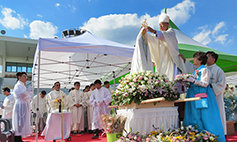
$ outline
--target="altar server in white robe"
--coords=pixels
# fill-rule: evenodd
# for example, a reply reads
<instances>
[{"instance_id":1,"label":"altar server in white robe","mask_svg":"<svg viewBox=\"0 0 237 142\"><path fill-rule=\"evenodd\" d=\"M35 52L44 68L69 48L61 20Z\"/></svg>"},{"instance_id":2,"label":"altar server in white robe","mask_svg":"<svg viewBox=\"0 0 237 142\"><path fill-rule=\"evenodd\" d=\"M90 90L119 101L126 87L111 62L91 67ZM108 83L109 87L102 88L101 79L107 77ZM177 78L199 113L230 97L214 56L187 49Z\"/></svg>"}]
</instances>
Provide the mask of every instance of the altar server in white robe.
<instances>
[{"instance_id":1,"label":"altar server in white robe","mask_svg":"<svg viewBox=\"0 0 237 142\"><path fill-rule=\"evenodd\" d=\"M66 96L66 94L62 91L60 89L60 82L55 82L54 85L54 90L49 93L48 94L46 98L46 100L49 106L49 113L51 113L57 111L59 108L59 102L62 102L62 99L61 99L63 95L63 101L62 106L64 107L60 109L64 110L62 109L66 108L67 101ZM57 102L56 103L56 98L59 101Z\"/></svg>"},{"instance_id":2,"label":"altar server in white robe","mask_svg":"<svg viewBox=\"0 0 237 142\"><path fill-rule=\"evenodd\" d=\"M86 102L87 106L87 112L88 126L88 130L89 134L93 133L92 129L93 117L93 107L90 103L90 98L93 90L94 91L95 90L95 86L93 82L91 85L90 83L90 90L91 91L87 92Z\"/></svg>"},{"instance_id":3,"label":"altar server in white robe","mask_svg":"<svg viewBox=\"0 0 237 142\"><path fill-rule=\"evenodd\" d=\"M96 80L94 83L96 88L92 93L90 99L90 104L94 107L93 118L93 125L95 130L96 128L94 136L91 137L94 139L99 138L99 134L101 129L103 129L100 124L101 118L100 116L103 114L110 114L110 109L108 109L108 106L111 102L111 94L108 89L107 89L104 87L102 87L102 84L100 80Z\"/></svg>"},{"instance_id":4,"label":"altar server in white robe","mask_svg":"<svg viewBox=\"0 0 237 142\"><path fill-rule=\"evenodd\" d=\"M206 54L208 58L206 66L211 72L210 80L210 84L209 84L213 91L215 95L218 105L222 122L223 127L225 135L227 134L226 121L225 109L224 102L224 92L226 85L226 77L223 70L218 66L215 64L218 58L218 54L212 51L207 51ZM186 68L189 73L191 73L196 69L191 62L187 61L184 57L185 56L181 54L179 55L182 59L183 58Z\"/></svg>"},{"instance_id":5,"label":"altar server in white robe","mask_svg":"<svg viewBox=\"0 0 237 142\"><path fill-rule=\"evenodd\" d=\"M27 88L25 87L27 79L27 74L24 72L18 72L16 75L18 80L14 87L14 91L13 92L15 100L15 103L13 109L12 121L13 129L15 133L15 141L20 142L22 142L22 138L20 137L25 137L30 136L31 132L32 133L31 129L30 120L30 103L31 97L33 93L31 91L32 87L31 86Z\"/></svg>"},{"instance_id":6,"label":"altar server in white robe","mask_svg":"<svg viewBox=\"0 0 237 142\"><path fill-rule=\"evenodd\" d=\"M104 87L108 89L111 94L113 94L114 90L110 88L110 84L109 81L105 81L104 83Z\"/></svg>"},{"instance_id":7,"label":"altar server in white robe","mask_svg":"<svg viewBox=\"0 0 237 142\"><path fill-rule=\"evenodd\" d=\"M37 107L39 107L39 118L40 118L39 120L40 124L39 122L40 126L39 124L39 130L42 131L46 122L47 114L46 98L45 95L46 95L46 91L42 90L40 94L39 95L39 105L36 104L38 104L37 101L38 103L37 99L38 99L37 95L34 96L32 101L31 102L31 108L34 113L37 113Z\"/></svg>"},{"instance_id":8,"label":"altar server in white robe","mask_svg":"<svg viewBox=\"0 0 237 142\"><path fill-rule=\"evenodd\" d=\"M171 28L169 28L169 17L166 13L162 13L159 17L159 23L160 31L157 31L148 26L144 29L149 31L150 32L155 34L155 36L149 34L145 34L145 32L143 32L143 39L147 39L144 41L140 41L140 45L144 45L144 44L149 45L147 47L147 51L144 48L144 51L148 52L150 51L150 55L147 53L146 60L150 62L142 61L144 63L149 63L145 66L149 66L146 68L153 71L151 62L150 61L149 56L151 56L152 61L155 63L156 71L160 74L164 74L172 81L175 75L176 75L181 71L183 72L181 73L186 73L185 65L184 65L183 61L180 56L179 58L178 42L176 38L175 31ZM131 67L131 70L133 70L133 67ZM146 40L147 40L147 44L146 44ZM140 55L136 55L134 56L138 56ZM134 62L134 60L131 61Z\"/></svg>"},{"instance_id":9,"label":"altar server in white robe","mask_svg":"<svg viewBox=\"0 0 237 142\"><path fill-rule=\"evenodd\" d=\"M83 107L85 107L85 100L84 93L78 89L80 89L80 82L75 82L74 85L75 89L71 91L70 92L68 98L68 103L70 111L72 114L72 127L73 135L78 134L76 133L83 134L84 134L84 112Z\"/></svg>"},{"instance_id":10,"label":"altar server in white robe","mask_svg":"<svg viewBox=\"0 0 237 142\"><path fill-rule=\"evenodd\" d=\"M13 96L10 92L10 89L7 87L6 87L2 89L3 93L6 97L3 102L2 111L2 118L8 119L12 119L12 111L15 101L14 97Z\"/></svg>"}]
</instances>

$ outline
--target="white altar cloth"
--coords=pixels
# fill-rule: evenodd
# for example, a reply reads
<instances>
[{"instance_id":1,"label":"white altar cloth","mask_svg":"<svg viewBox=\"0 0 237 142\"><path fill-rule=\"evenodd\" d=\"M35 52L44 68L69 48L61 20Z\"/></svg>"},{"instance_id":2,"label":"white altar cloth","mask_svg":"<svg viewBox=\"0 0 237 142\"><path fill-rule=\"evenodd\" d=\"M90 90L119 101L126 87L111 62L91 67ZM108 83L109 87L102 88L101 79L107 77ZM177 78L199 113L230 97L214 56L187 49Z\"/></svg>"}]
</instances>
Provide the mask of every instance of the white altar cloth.
<instances>
[{"instance_id":1,"label":"white altar cloth","mask_svg":"<svg viewBox=\"0 0 237 142\"><path fill-rule=\"evenodd\" d=\"M178 110L177 112L178 107L163 107L159 108L155 108L137 109L127 109L117 110L117 114L122 115L127 117L127 120L125 125L125 129L128 133L130 131L130 127L131 127L133 132L135 132L139 131L141 135L142 134L147 134L154 130L155 129L151 126L154 125L157 129L157 127L161 128L161 125L164 124L164 129L166 130L169 128L173 129L178 127Z\"/></svg>"},{"instance_id":2,"label":"white altar cloth","mask_svg":"<svg viewBox=\"0 0 237 142\"><path fill-rule=\"evenodd\" d=\"M46 125L42 133L42 136L45 136L45 141L49 141L54 140L61 139L61 113L50 113L47 118L46 123ZM63 138L65 139L69 137L71 129L72 121L72 116L70 112L66 112L68 113L63 113Z\"/></svg>"}]
</instances>

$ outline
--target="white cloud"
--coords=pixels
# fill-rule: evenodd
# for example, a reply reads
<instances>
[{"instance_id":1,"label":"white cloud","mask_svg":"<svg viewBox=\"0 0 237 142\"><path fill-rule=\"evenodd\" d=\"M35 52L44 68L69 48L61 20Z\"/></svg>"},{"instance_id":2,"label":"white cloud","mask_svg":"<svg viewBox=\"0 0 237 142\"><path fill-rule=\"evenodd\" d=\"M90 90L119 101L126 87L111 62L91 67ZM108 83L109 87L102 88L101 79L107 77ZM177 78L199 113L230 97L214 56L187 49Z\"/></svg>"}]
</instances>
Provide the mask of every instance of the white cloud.
<instances>
[{"instance_id":1,"label":"white cloud","mask_svg":"<svg viewBox=\"0 0 237 142\"><path fill-rule=\"evenodd\" d=\"M51 38L55 37L55 36L57 32L58 27L53 25L51 22L45 22L38 20L36 20L30 23L30 38L35 39L37 39L41 37L44 38Z\"/></svg>"},{"instance_id":2,"label":"white cloud","mask_svg":"<svg viewBox=\"0 0 237 142\"><path fill-rule=\"evenodd\" d=\"M82 28L88 30L92 33L100 37L125 44L132 45L132 47L135 43L136 37L138 33L141 26L141 23L147 18L147 22L152 28L157 29L159 28L158 19L160 13L157 13L157 15L152 17L148 14L145 14L139 17L136 13L134 14L128 13L126 14L115 14L105 15L97 18L93 17L91 18L86 22L84 24ZM175 23L182 24L187 21L190 17L190 13L194 13L195 9L195 3L190 1L191 0L184 0L184 1L171 8L168 8L168 13L175 21Z\"/></svg>"},{"instance_id":3,"label":"white cloud","mask_svg":"<svg viewBox=\"0 0 237 142\"><path fill-rule=\"evenodd\" d=\"M0 19L0 22L5 28L14 30L17 29L23 29L26 24L27 26L28 22L28 21L21 17L20 14L18 14L13 10L9 8L3 8L1 12L4 16L4 18L2 19ZM15 17L11 14L16 14L16 16Z\"/></svg>"},{"instance_id":4,"label":"white cloud","mask_svg":"<svg viewBox=\"0 0 237 142\"><path fill-rule=\"evenodd\" d=\"M202 31L194 36L193 39L205 45L206 45L211 42L211 40L209 36L211 34L211 30L208 30L208 26L206 25L207 26L200 27L198 28L203 30Z\"/></svg>"},{"instance_id":5,"label":"white cloud","mask_svg":"<svg viewBox=\"0 0 237 142\"><path fill-rule=\"evenodd\" d=\"M43 17L43 16L39 14L36 15L41 18Z\"/></svg>"},{"instance_id":6,"label":"white cloud","mask_svg":"<svg viewBox=\"0 0 237 142\"><path fill-rule=\"evenodd\" d=\"M224 21L217 23L213 30L212 31L209 27L208 29L208 25L202 26L204 27L201 27L197 28L202 30L201 32L196 34L193 38L195 40L205 45L206 45L212 41L213 39L214 41L215 42L216 42L226 46L227 45L234 40L232 39L227 40L228 34L223 33L226 31L221 31L222 34L220 34L220 30L226 27L226 25Z\"/></svg>"},{"instance_id":7,"label":"white cloud","mask_svg":"<svg viewBox=\"0 0 237 142\"><path fill-rule=\"evenodd\" d=\"M55 6L58 7L61 5L58 3L56 3Z\"/></svg>"},{"instance_id":8,"label":"white cloud","mask_svg":"<svg viewBox=\"0 0 237 142\"><path fill-rule=\"evenodd\" d=\"M23 34L24 38L28 38L28 36L24 34L24 36Z\"/></svg>"},{"instance_id":9,"label":"white cloud","mask_svg":"<svg viewBox=\"0 0 237 142\"><path fill-rule=\"evenodd\" d=\"M189 18L191 17L190 13L193 14L195 13L195 3L189 0L184 0L183 2L179 3L173 7L171 8L167 8L167 13L170 17L172 21L175 21L173 22L177 25L180 25L186 23ZM163 10L160 12L164 12L164 8Z\"/></svg>"},{"instance_id":10,"label":"white cloud","mask_svg":"<svg viewBox=\"0 0 237 142\"><path fill-rule=\"evenodd\" d=\"M221 22L217 24L212 32L213 37L214 36L217 35L220 29L225 26L225 22L221 21L223 22Z\"/></svg>"},{"instance_id":11,"label":"white cloud","mask_svg":"<svg viewBox=\"0 0 237 142\"><path fill-rule=\"evenodd\" d=\"M225 44L226 38L228 35L229 34L223 34L225 35L220 35L216 37L215 42L220 42L223 46Z\"/></svg>"}]
</instances>

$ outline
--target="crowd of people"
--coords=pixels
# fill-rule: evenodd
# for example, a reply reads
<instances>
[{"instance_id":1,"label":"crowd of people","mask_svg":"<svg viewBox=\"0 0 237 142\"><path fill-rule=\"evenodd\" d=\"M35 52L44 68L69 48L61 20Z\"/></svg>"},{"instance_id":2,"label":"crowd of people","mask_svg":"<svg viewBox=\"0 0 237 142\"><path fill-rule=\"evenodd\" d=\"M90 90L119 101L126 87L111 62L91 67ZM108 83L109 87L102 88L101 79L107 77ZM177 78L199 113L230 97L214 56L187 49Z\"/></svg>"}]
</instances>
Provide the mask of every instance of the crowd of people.
<instances>
[{"instance_id":1,"label":"crowd of people","mask_svg":"<svg viewBox=\"0 0 237 142\"><path fill-rule=\"evenodd\" d=\"M104 87L102 86L102 82L99 80L95 80L93 84L87 85L81 92L80 82L75 82L73 87L69 90L69 95L66 95L60 88L60 82L55 82L51 90L48 94L43 89L40 93L38 98L36 94L31 101L32 93L32 88L30 87L26 88L25 85L27 78L27 74L24 72L17 72L17 78L18 80L13 89L13 94L11 94L9 88L3 88L3 93L6 97L3 103L2 109L3 113L2 118L8 119L12 119L13 129L15 132L15 141L20 142L22 141L22 137L26 137L32 134L32 124L36 125L36 114L38 109L38 125L39 130L34 130L39 133L44 129L47 116L47 114L51 113L55 113L59 112L59 105L61 102L62 110L60 111L68 112L72 112L72 118L71 133L74 135L79 134L90 133L94 133L93 139L98 138L102 128L100 125L100 116L102 113L106 114L110 114L110 110L106 107L111 103L111 95L113 91L110 87L108 80L104 82ZM39 105L36 103L39 102ZM36 99L39 98L39 100Z\"/></svg>"}]
</instances>

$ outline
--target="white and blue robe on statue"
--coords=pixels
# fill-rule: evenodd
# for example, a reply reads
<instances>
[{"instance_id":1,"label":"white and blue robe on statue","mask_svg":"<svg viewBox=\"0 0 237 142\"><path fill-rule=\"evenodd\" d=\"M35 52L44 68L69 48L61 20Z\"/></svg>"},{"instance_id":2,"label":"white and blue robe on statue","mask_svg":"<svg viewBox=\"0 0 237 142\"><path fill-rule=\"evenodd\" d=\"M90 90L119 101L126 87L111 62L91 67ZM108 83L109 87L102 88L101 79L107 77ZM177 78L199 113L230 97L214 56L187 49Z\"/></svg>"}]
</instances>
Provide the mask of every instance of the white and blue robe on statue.
<instances>
[{"instance_id":1,"label":"white and blue robe on statue","mask_svg":"<svg viewBox=\"0 0 237 142\"><path fill-rule=\"evenodd\" d=\"M185 65L184 64L182 59L177 55L179 55L178 44L174 30L170 28L166 31L157 31L157 37L153 35L148 34L142 35L143 28L142 28L137 37L135 50L134 51L131 68L131 72L130 73L140 72L149 70L153 71L153 62L155 63L156 71L160 74L165 74L171 81L175 78L173 77L179 73L178 67L182 72L182 73L186 73Z\"/></svg>"}]
</instances>

